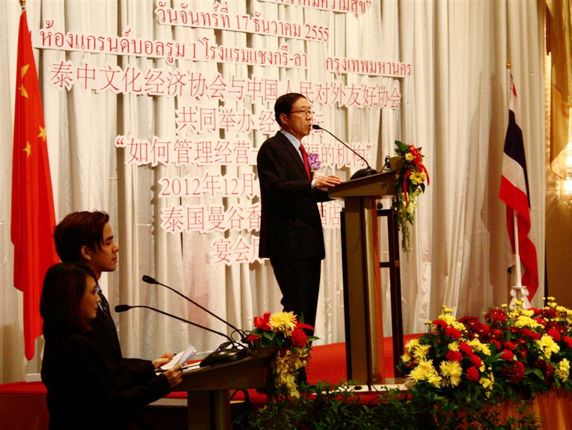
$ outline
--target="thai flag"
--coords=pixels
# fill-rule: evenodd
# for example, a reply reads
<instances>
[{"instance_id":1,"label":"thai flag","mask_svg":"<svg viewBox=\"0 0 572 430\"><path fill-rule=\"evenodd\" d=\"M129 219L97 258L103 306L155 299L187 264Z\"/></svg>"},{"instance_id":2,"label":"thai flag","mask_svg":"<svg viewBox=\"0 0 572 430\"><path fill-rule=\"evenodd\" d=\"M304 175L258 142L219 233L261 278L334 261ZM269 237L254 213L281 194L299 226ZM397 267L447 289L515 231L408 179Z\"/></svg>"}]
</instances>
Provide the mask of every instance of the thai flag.
<instances>
[{"instance_id":1,"label":"thai flag","mask_svg":"<svg viewBox=\"0 0 572 430\"><path fill-rule=\"evenodd\" d=\"M506 205L506 217L508 233L513 253L520 257L516 264L521 264L523 269L521 281L523 286L527 287L530 300L538 290L538 272L536 247L529 237L530 227L531 227L529 189L526 163L522 132L517 121L517 114L518 102L516 89L509 69L508 74L508 81L510 90L509 103L509 121L504 146L504 151L502 165L502 172L499 197ZM519 236L516 247L515 243L515 235ZM517 269L517 274L522 272ZM517 224L515 229L515 218Z\"/></svg>"}]
</instances>

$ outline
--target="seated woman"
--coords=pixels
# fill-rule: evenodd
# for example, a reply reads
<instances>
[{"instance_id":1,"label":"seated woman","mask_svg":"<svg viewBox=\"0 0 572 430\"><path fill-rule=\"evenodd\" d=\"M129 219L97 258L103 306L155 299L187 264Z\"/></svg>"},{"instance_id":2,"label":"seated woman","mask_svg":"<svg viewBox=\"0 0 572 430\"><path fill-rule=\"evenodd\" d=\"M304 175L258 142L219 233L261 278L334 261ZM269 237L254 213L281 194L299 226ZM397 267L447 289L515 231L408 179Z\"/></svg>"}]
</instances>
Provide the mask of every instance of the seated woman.
<instances>
[{"instance_id":1,"label":"seated woman","mask_svg":"<svg viewBox=\"0 0 572 430\"><path fill-rule=\"evenodd\" d=\"M139 366L124 366L112 369L101 356L90 336L90 322L95 318L100 299L94 274L88 266L80 263L59 263L49 268L44 279L40 303L40 311L44 321L43 329L45 344L41 375L48 392L47 401L50 418L49 428L54 430L79 429L132 429L137 416L146 405L164 396L182 380L182 372L178 366L157 376L151 362L144 362Z\"/></svg>"}]
</instances>

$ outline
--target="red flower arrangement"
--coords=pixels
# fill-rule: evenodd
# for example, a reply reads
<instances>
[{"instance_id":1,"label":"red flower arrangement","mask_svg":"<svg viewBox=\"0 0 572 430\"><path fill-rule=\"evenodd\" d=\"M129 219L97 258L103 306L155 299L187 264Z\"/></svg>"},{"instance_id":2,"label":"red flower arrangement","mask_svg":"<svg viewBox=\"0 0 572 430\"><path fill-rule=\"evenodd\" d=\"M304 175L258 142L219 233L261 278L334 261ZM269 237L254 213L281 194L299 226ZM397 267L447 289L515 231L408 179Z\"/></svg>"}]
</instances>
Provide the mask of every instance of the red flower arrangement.
<instances>
[{"instance_id":1,"label":"red flower arrangement","mask_svg":"<svg viewBox=\"0 0 572 430\"><path fill-rule=\"evenodd\" d=\"M396 186L397 191L395 197L397 212L398 225L402 233L402 249L407 252L410 250L410 235L409 226L414 222L418 196L425 191L425 182L429 185L429 177L428 172L423 163L423 155L420 148L396 140L396 153L404 159L404 165L397 179Z\"/></svg>"},{"instance_id":2,"label":"red flower arrangement","mask_svg":"<svg viewBox=\"0 0 572 430\"><path fill-rule=\"evenodd\" d=\"M487 402L526 397L553 389L572 389L572 380L570 376L570 364L572 360L572 311L557 304L552 297L544 308L526 310L521 307L511 310L505 305L491 309L485 314L484 323L475 317L464 317L457 320L450 309L445 307L443 313L428 325L428 333L407 343L405 353L401 358L400 369L408 375L408 382L414 395L432 393L465 402L476 401Z\"/></svg>"},{"instance_id":3,"label":"red flower arrangement","mask_svg":"<svg viewBox=\"0 0 572 430\"><path fill-rule=\"evenodd\" d=\"M293 312L281 312L273 313L267 312L260 316L255 316L254 321L255 327L246 339L253 350L260 349L273 349L277 351L273 365L274 379L276 391L290 397L300 397L296 381L296 375L298 370L306 365L310 357L311 343L316 337L307 335L305 330L313 330L312 326L299 322Z\"/></svg>"}]
</instances>

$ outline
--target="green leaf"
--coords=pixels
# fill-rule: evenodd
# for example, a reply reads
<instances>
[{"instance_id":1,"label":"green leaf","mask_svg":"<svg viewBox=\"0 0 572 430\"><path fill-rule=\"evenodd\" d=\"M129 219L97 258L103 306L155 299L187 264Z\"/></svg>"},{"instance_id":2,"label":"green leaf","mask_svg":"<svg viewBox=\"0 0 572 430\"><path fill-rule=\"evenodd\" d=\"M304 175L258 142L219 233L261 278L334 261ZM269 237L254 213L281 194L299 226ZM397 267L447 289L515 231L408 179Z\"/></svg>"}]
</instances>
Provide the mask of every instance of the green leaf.
<instances>
[{"instance_id":1,"label":"green leaf","mask_svg":"<svg viewBox=\"0 0 572 430\"><path fill-rule=\"evenodd\" d=\"M398 140L395 140L395 143L397 147L396 151L401 155L402 155L407 152L408 148L408 146L404 143Z\"/></svg>"}]
</instances>

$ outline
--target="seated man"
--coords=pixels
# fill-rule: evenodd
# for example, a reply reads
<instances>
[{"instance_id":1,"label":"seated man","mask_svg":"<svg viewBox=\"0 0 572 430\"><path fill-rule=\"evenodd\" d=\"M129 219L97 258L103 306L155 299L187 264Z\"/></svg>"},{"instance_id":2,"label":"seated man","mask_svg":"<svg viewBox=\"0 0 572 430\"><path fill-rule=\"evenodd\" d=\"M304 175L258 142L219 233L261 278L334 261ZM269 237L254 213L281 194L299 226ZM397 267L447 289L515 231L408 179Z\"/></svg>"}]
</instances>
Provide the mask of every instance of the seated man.
<instances>
[{"instance_id":1,"label":"seated man","mask_svg":"<svg viewBox=\"0 0 572 430\"><path fill-rule=\"evenodd\" d=\"M62 262L72 262L85 263L93 272L98 282L102 272L112 272L117 268L119 248L114 238L112 229L109 223L109 217L108 213L97 211L93 212L84 211L69 213L55 228L54 235L56 250ZM97 315L91 324L92 330L91 335L100 353L111 368L116 368L121 365L140 366L152 366L157 368L168 362L172 357L173 353L167 353L152 361L135 359L124 359L122 353L115 324L111 316L109 303L99 288L100 303Z\"/></svg>"}]
</instances>

